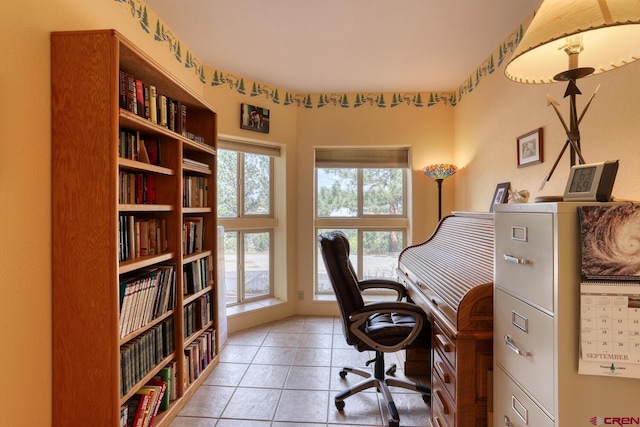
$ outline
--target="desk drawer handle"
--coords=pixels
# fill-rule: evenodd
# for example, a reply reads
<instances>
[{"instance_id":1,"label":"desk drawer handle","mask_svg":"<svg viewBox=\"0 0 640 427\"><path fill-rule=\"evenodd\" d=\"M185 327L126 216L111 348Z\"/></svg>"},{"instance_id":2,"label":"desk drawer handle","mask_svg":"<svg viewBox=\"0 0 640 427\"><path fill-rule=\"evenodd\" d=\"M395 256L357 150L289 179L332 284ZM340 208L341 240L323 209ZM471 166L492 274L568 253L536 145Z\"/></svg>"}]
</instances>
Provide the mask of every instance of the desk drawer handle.
<instances>
[{"instance_id":1,"label":"desk drawer handle","mask_svg":"<svg viewBox=\"0 0 640 427\"><path fill-rule=\"evenodd\" d=\"M504 426L507 427L513 427L513 423L509 420L508 416L505 415L504 418Z\"/></svg>"},{"instance_id":2,"label":"desk drawer handle","mask_svg":"<svg viewBox=\"0 0 640 427\"><path fill-rule=\"evenodd\" d=\"M439 417L435 417L434 420L436 424L435 427L442 427L442 424ZM432 426L432 427L435 425L431 424Z\"/></svg>"},{"instance_id":3,"label":"desk drawer handle","mask_svg":"<svg viewBox=\"0 0 640 427\"><path fill-rule=\"evenodd\" d=\"M526 351L519 349L515 344L512 339L509 335L504 335L504 340L508 348L515 352L517 354L525 357L530 356L530 353Z\"/></svg>"},{"instance_id":4,"label":"desk drawer handle","mask_svg":"<svg viewBox=\"0 0 640 427\"><path fill-rule=\"evenodd\" d=\"M443 350L443 351L447 353L451 352L451 346L448 340L444 336L440 334L436 334L435 338L436 338L439 343L439 345Z\"/></svg>"},{"instance_id":5,"label":"desk drawer handle","mask_svg":"<svg viewBox=\"0 0 640 427\"><path fill-rule=\"evenodd\" d=\"M442 406L444 415L448 415L450 413L449 409L440 391L441 390L436 390L436 395Z\"/></svg>"},{"instance_id":6,"label":"desk drawer handle","mask_svg":"<svg viewBox=\"0 0 640 427\"><path fill-rule=\"evenodd\" d=\"M503 254L503 257L505 261L517 264L521 264L522 265L531 263L529 260L525 259L518 258L508 254Z\"/></svg>"},{"instance_id":7,"label":"desk drawer handle","mask_svg":"<svg viewBox=\"0 0 640 427\"><path fill-rule=\"evenodd\" d=\"M444 366L442 362L439 361L435 363L435 367L436 369L439 373L445 383L450 383L451 381L450 377L446 371L445 372Z\"/></svg>"}]
</instances>

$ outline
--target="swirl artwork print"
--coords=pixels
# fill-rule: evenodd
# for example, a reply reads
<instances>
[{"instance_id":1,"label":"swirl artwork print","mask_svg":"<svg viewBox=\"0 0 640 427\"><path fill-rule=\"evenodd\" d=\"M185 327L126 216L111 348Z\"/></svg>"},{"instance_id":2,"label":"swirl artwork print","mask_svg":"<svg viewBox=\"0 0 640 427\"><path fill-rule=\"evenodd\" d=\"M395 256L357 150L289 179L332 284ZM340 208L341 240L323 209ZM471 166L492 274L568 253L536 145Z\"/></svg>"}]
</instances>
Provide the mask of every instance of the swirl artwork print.
<instances>
[{"instance_id":1,"label":"swirl artwork print","mask_svg":"<svg viewBox=\"0 0 640 427\"><path fill-rule=\"evenodd\" d=\"M632 205L619 205L615 206L582 206L578 208L581 228L582 252L582 277L590 279L640 280L640 206Z\"/></svg>"}]
</instances>

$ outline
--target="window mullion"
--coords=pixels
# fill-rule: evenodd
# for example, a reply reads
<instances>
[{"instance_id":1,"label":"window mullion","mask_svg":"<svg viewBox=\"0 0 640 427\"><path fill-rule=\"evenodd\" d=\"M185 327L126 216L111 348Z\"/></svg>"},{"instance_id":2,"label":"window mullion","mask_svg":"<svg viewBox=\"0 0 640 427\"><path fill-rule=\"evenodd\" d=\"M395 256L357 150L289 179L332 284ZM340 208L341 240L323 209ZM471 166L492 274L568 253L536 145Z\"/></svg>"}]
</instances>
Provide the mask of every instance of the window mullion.
<instances>
[{"instance_id":1,"label":"window mullion","mask_svg":"<svg viewBox=\"0 0 640 427\"><path fill-rule=\"evenodd\" d=\"M364 205L363 196L363 169L358 167L357 172L357 217L362 219L363 215L363 203Z\"/></svg>"}]
</instances>

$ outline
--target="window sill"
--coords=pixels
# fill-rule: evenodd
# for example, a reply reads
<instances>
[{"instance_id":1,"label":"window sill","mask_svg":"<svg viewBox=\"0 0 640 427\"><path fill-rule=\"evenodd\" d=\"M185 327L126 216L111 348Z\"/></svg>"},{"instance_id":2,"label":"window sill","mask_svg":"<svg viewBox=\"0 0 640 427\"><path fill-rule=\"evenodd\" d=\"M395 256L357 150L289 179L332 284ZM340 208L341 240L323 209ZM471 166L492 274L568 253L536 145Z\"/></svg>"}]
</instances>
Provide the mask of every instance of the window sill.
<instances>
[{"instance_id":1,"label":"window sill","mask_svg":"<svg viewBox=\"0 0 640 427\"><path fill-rule=\"evenodd\" d=\"M279 305L284 304L283 300L276 298L267 298L261 300L249 302L232 306L226 308L226 313L227 317L232 317L232 316L262 309Z\"/></svg>"},{"instance_id":2,"label":"window sill","mask_svg":"<svg viewBox=\"0 0 640 427\"><path fill-rule=\"evenodd\" d=\"M397 298L395 294L364 294L363 297L365 303L368 303L380 301L396 301ZM314 298L315 301L328 302L335 302L336 300L335 295L329 295L323 294L321 295L315 295Z\"/></svg>"}]
</instances>

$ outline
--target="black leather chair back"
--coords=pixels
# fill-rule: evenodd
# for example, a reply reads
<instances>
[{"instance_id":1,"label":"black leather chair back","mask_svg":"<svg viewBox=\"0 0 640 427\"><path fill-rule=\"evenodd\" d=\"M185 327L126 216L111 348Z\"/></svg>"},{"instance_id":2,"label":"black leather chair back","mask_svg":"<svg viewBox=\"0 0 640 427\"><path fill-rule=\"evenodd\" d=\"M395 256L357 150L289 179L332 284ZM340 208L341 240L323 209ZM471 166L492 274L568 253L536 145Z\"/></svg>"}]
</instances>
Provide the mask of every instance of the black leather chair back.
<instances>
[{"instance_id":1,"label":"black leather chair back","mask_svg":"<svg viewBox=\"0 0 640 427\"><path fill-rule=\"evenodd\" d=\"M318 238L322 248L323 260L338 303L340 308L342 321L343 330L346 340L349 345L357 345L360 340L353 335L350 331L349 319L352 314L361 310L364 305L364 303L358 283L357 275L349 259L349 243L345 234L337 229L326 233L322 233Z\"/></svg>"}]
</instances>

